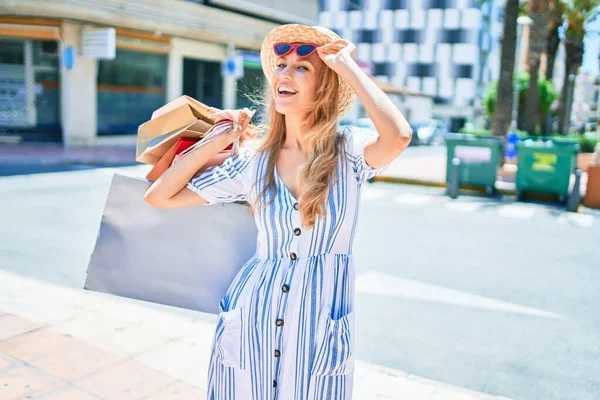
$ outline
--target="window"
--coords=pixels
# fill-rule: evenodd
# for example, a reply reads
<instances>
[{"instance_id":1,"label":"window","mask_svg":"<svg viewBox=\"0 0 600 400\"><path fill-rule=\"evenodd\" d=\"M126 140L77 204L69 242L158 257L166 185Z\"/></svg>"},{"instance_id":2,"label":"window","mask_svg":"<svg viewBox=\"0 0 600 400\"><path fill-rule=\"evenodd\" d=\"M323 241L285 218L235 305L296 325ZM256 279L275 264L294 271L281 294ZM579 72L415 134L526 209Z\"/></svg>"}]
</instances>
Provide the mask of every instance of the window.
<instances>
[{"instance_id":1,"label":"window","mask_svg":"<svg viewBox=\"0 0 600 400\"><path fill-rule=\"evenodd\" d=\"M453 77L456 78L473 78L473 65L464 64L460 64L458 65L454 65L453 68Z\"/></svg>"},{"instance_id":2,"label":"window","mask_svg":"<svg viewBox=\"0 0 600 400\"><path fill-rule=\"evenodd\" d=\"M443 43L451 44L468 43L470 36L470 31L463 29L442 29L438 31L438 42Z\"/></svg>"},{"instance_id":3,"label":"window","mask_svg":"<svg viewBox=\"0 0 600 400\"><path fill-rule=\"evenodd\" d=\"M370 30L364 29L360 31L359 32L359 38L358 42L363 43L376 43L379 35L377 30Z\"/></svg>"},{"instance_id":4,"label":"window","mask_svg":"<svg viewBox=\"0 0 600 400\"><path fill-rule=\"evenodd\" d=\"M117 49L115 60L98 60L97 89L98 135L133 134L137 133L137 126L150 118L153 111L165 104L165 94L167 71L167 56L162 54L146 53L121 49Z\"/></svg>"},{"instance_id":5,"label":"window","mask_svg":"<svg viewBox=\"0 0 600 400\"><path fill-rule=\"evenodd\" d=\"M368 0L346 0L346 8L345 6L346 11L349 11L362 10L366 9L366 1Z\"/></svg>"},{"instance_id":6,"label":"window","mask_svg":"<svg viewBox=\"0 0 600 400\"><path fill-rule=\"evenodd\" d=\"M418 63L408 64L407 72L408 70L408 76L419 77L423 78L424 77L435 77L437 70L437 64Z\"/></svg>"},{"instance_id":7,"label":"window","mask_svg":"<svg viewBox=\"0 0 600 400\"><path fill-rule=\"evenodd\" d=\"M408 9L409 7L408 0L385 0L384 4L383 9L391 10Z\"/></svg>"},{"instance_id":8,"label":"window","mask_svg":"<svg viewBox=\"0 0 600 400\"><path fill-rule=\"evenodd\" d=\"M428 9L440 9L455 8L456 6L456 0L429 0Z\"/></svg>"},{"instance_id":9,"label":"window","mask_svg":"<svg viewBox=\"0 0 600 400\"><path fill-rule=\"evenodd\" d=\"M396 33L396 42L401 43L423 43L422 37L423 31L414 29L405 29L403 30L398 30Z\"/></svg>"},{"instance_id":10,"label":"window","mask_svg":"<svg viewBox=\"0 0 600 400\"><path fill-rule=\"evenodd\" d=\"M451 104L451 99L449 98L444 97L440 96L433 96L433 103L436 104Z\"/></svg>"},{"instance_id":11,"label":"window","mask_svg":"<svg viewBox=\"0 0 600 400\"><path fill-rule=\"evenodd\" d=\"M392 77L393 73L393 64L384 62L380 62L382 63L373 63L373 75L376 76L385 76Z\"/></svg>"}]
</instances>

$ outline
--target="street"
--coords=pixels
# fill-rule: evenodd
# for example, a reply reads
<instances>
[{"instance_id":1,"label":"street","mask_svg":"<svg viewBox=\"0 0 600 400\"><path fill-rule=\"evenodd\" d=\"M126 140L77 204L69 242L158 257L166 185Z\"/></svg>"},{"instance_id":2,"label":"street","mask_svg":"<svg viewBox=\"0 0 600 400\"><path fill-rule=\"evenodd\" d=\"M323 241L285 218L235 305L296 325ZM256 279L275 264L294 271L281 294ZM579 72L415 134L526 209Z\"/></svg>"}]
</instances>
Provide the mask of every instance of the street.
<instances>
[{"instance_id":1,"label":"street","mask_svg":"<svg viewBox=\"0 0 600 400\"><path fill-rule=\"evenodd\" d=\"M445 197L442 189L380 183L372 183L364 189L354 249L356 257L356 359L406 371L412 374L482 392L517 399L595 399L600 398L600 281L600 213L573 214L547 204L517 203L510 199L491 199L462 195L456 201ZM111 177L114 172L142 177L149 166L135 166L0 177L1 219L5 228L0 234L0 268L55 284L78 288L83 287L87 263L93 249ZM212 316L171 308L172 312L190 315L202 320L212 320Z\"/></svg>"}]
</instances>

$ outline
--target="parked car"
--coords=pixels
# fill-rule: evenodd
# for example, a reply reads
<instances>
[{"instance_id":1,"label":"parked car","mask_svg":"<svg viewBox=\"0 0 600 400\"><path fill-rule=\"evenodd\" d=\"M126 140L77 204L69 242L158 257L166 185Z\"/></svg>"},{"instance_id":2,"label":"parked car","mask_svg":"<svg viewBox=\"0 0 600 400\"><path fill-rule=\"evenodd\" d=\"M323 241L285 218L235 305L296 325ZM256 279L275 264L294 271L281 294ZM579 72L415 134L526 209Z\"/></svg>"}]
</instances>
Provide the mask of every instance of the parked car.
<instances>
[{"instance_id":1,"label":"parked car","mask_svg":"<svg viewBox=\"0 0 600 400\"><path fill-rule=\"evenodd\" d=\"M431 145L444 143L446 137L448 133L448 126L440 120L432 119L430 120L411 124L413 131L413 136L411 141L411 145ZM359 118L351 125L361 128L376 130L375 126L370 118Z\"/></svg>"},{"instance_id":2,"label":"parked car","mask_svg":"<svg viewBox=\"0 0 600 400\"><path fill-rule=\"evenodd\" d=\"M422 122L410 123L413 130L413 134L411 142L411 145L436 145L443 144L448 133L448 127L444 122L434 119Z\"/></svg>"}]
</instances>

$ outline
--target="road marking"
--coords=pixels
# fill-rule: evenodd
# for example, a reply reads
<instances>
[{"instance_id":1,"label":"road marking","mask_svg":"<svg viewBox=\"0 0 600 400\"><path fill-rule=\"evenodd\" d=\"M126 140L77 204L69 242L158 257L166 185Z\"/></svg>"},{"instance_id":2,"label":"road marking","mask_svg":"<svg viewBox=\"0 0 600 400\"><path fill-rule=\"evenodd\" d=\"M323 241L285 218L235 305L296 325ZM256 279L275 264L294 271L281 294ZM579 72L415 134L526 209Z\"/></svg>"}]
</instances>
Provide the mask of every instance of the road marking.
<instances>
[{"instance_id":1,"label":"road marking","mask_svg":"<svg viewBox=\"0 0 600 400\"><path fill-rule=\"evenodd\" d=\"M460 202L450 201L452 202L446 202L443 206L448 210L452 211L465 212L474 212L478 210L482 207L482 203L470 202Z\"/></svg>"},{"instance_id":2,"label":"road marking","mask_svg":"<svg viewBox=\"0 0 600 400\"><path fill-rule=\"evenodd\" d=\"M536 209L530 206L516 205L506 205L499 208L499 213L501 216L520 219L527 220L532 218L535 213Z\"/></svg>"},{"instance_id":3,"label":"road marking","mask_svg":"<svg viewBox=\"0 0 600 400\"><path fill-rule=\"evenodd\" d=\"M594 223L595 219L593 215L572 213L573 212L564 212L559 216L558 221L563 224L570 223L577 226L587 228L592 227Z\"/></svg>"},{"instance_id":4,"label":"road marking","mask_svg":"<svg viewBox=\"0 0 600 400\"><path fill-rule=\"evenodd\" d=\"M372 294L408 298L429 302L484 309L491 311L505 312L557 319L565 319L562 315L542 310L471 294L459 290L451 289L440 286L402 278L376 271L371 271L357 276L355 286L358 293Z\"/></svg>"},{"instance_id":5,"label":"road marking","mask_svg":"<svg viewBox=\"0 0 600 400\"><path fill-rule=\"evenodd\" d=\"M394 197L395 202L400 204L415 205L423 205L431 203L433 200L433 196L429 195L415 194L408 193L400 195Z\"/></svg>"}]
</instances>

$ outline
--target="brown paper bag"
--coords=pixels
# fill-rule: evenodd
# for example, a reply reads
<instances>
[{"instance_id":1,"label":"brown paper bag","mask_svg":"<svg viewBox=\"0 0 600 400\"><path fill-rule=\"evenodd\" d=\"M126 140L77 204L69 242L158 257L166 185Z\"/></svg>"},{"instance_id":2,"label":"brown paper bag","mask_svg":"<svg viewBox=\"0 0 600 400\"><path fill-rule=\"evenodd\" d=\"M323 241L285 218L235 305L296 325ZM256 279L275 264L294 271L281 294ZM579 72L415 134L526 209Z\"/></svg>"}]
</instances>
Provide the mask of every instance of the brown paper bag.
<instances>
[{"instance_id":1,"label":"brown paper bag","mask_svg":"<svg viewBox=\"0 0 600 400\"><path fill-rule=\"evenodd\" d=\"M200 138L212 127L214 121L211 117L213 109L188 96L181 96L158 109L152 114L152 119L142 124L138 128L136 152L136 161L153 165L157 163L164 154L169 150L179 137Z\"/></svg>"}]
</instances>

